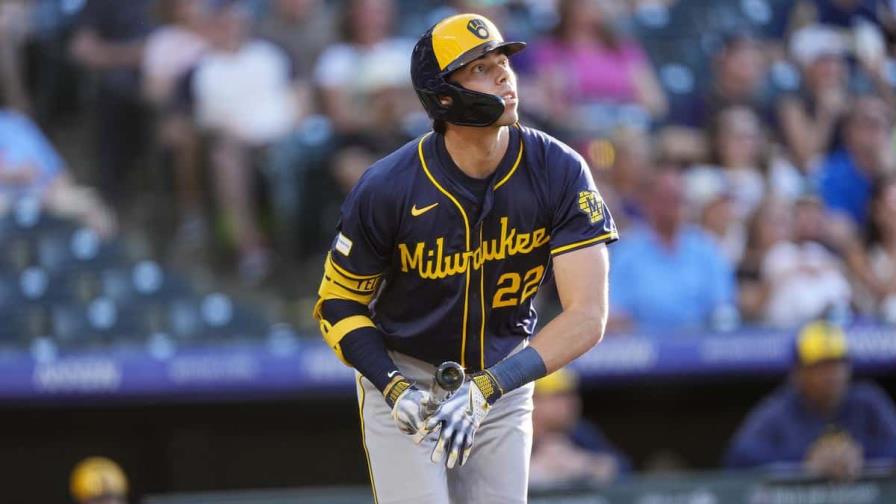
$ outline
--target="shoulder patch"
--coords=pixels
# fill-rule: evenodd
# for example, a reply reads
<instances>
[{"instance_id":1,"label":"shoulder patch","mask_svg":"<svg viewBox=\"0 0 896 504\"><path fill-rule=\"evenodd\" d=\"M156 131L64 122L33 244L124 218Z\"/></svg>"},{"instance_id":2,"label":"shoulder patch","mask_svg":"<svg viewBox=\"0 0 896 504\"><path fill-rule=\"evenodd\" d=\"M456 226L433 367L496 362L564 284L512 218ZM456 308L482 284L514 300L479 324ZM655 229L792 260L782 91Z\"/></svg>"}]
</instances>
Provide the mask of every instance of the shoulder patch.
<instances>
[{"instance_id":1,"label":"shoulder patch","mask_svg":"<svg viewBox=\"0 0 896 504\"><path fill-rule=\"evenodd\" d=\"M339 252L345 256L349 256L353 243L350 239L345 236L340 232L337 236L335 247L334 246L335 250Z\"/></svg>"},{"instance_id":2,"label":"shoulder patch","mask_svg":"<svg viewBox=\"0 0 896 504\"><path fill-rule=\"evenodd\" d=\"M588 216L591 224L594 224L603 219L603 204L602 200L597 192L593 190L585 190L579 192L578 198L579 210Z\"/></svg>"}]
</instances>

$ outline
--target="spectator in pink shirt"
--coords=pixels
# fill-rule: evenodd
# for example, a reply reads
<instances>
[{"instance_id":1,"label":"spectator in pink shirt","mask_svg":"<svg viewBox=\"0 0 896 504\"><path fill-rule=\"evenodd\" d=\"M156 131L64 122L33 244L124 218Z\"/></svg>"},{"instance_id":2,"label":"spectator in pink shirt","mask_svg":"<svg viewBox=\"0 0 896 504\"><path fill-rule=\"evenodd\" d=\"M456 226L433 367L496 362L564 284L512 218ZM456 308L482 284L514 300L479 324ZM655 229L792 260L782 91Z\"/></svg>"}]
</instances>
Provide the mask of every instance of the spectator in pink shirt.
<instances>
[{"instance_id":1,"label":"spectator in pink shirt","mask_svg":"<svg viewBox=\"0 0 896 504\"><path fill-rule=\"evenodd\" d=\"M534 45L531 57L532 68L535 74L533 99L535 112L557 125L574 124L578 127L585 122L578 116L589 111L588 104L637 104L653 117L661 117L667 109L666 98L643 50L636 41L620 37L611 27L599 4L593 0L561 0L558 5L559 21L552 36Z\"/></svg>"}]
</instances>

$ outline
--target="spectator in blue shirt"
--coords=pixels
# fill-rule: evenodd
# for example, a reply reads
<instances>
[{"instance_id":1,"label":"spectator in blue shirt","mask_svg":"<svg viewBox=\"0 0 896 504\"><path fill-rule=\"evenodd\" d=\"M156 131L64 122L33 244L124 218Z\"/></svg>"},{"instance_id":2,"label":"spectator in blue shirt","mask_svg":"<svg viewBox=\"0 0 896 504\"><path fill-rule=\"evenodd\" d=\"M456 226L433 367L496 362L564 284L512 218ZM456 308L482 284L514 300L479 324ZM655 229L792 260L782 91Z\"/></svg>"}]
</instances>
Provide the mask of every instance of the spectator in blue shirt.
<instances>
[{"instance_id":1,"label":"spectator in blue shirt","mask_svg":"<svg viewBox=\"0 0 896 504\"><path fill-rule=\"evenodd\" d=\"M855 98L845 121L843 133L843 147L834 151L824 161L816 174L821 195L827 207L845 214L858 226L864 227L868 224L869 215L868 211L874 179L882 175L893 161L890 155L888 159L889 140L892 130L892 119L887 104L881 99L872 95Z\"/></svg>"},{"instance_id":2,"label":"spectator in blue shirt","mask_svg":"<svg viewBox=\"0 0 896 504\"><path fill-rule=\"evenodd\" d=\"M796 361L790 381L763 401L749 415L734 437L725 460L725 465L730 468L762 467L802 468L810 474L838 479L855 478L869 462L891 464L896 460L896 410L891 399L878 387L870 383L850 383L850 367L845 336L840 328L824 322L814 322L804 327L798 335L795 349Z\"/></svg>"},{"instance_id":3,"label":"spectator in blue shirt","mask_svg":"<svg viewBox=\"0 0 896 504\"><path fill-rule=\"evenodd\" d=\"M711 237L695 226L686 223L682 175L673 167L663 167L648 180L644 193L645 222L626 230L626 239L611 251L613 266L610 271L611 301L610 327L615 330L624 330L633 326L650 329L690 329L710 326L724 314L731 314L734 309L735 281L732 265Z\"/></svg>"},{"instance_id":4,"label":"spectator in blue shirt","mask_svg":"<svg viewBox=\"0 0 896 504\"><path fill-rule=\"evenodd\" d=\"M41 197L55 180L64 170L64 164L60 157L35 124L26 116L10 109L0 109L0 199L14 198L29 195Z\"/></svg>"},{"instance_id":5,"label":"spectator in blue shirt","mask_svg":"<svg viewBox=\"0 0 896 504\"><path fill-rule=\"evenodd\" d=\"M20 199L27 198L36 200L47 210L57 215L74 218L86 224L103 236L111 235L116 227L114 217L102 204L93 190L76 185L68 173L64 162L52 145L30 118L11 109L0 108L0 213Z\"/></svg>"},{"instance_id":6,"label":"spectator in blue shirt","mask_svg":"<svg viewBox=\"0 0 896 504\"><path fill-rule=\"evenodd\" d=\"M534 487L555 485L579 481L593 481L601 483L609 483L630 470L630 462L606 437L597 426L582 417L577 375L568 369L563 368L536 381L534 394L533 437L530 483Z\"/></svg>"}]
</instances>

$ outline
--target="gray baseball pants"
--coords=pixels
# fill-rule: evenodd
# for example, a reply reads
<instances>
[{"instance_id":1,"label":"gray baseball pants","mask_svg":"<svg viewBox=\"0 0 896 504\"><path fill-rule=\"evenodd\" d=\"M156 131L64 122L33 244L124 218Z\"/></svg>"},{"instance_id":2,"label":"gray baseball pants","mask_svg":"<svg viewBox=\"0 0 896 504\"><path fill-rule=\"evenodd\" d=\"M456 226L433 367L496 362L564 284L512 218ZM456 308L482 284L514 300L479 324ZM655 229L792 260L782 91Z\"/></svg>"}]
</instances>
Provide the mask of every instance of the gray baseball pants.
<instances>
[{"instance_id":1,"label":"gray baseball pants","mask_svg":"<svg viewBox=\"0 0 896 504\"><path fill-rule=\"evenodd\" d=\"M368 462L375 504L518 504L526 502L532 438L533 384L529 384L505 394L491 409L476 433L470 457L464 466L447 469L443 463L435 464L429 459L439 433L433 432L417 446L410 436L399 431L391 416L391 411L380 392L366 379L355 373L361 421L362 438ZM396 352L389 353L402 373L424 390L429 390L436 369L432 365Z\"/></svg>"}]
</instances>

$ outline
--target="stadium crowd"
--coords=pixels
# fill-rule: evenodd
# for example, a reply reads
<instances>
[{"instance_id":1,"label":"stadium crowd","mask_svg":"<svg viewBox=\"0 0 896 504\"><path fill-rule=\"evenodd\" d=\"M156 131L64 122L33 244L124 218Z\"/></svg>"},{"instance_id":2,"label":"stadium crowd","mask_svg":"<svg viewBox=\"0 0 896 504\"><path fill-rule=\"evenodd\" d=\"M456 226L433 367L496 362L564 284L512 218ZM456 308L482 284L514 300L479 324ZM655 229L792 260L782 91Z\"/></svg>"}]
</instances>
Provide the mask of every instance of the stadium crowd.
<instances>
[{"instance_id":1,"label":"stadium crowd","mask_svg":"<svg viewBox=\"0 0 896 504\"><path fill-rule=\"evenodd\" d=\"M341 200L370 163L431 127L407 78L411 46L419 31L450 11L479 11L495 20L507 37L529 41L529 48L512 61L520 77L523 124L544 129L579 149L588 158L602 194L616 216L623 238L612 250L611 330L724 329L747 323L789 328L819 316L851 316L896 323L896 142L894 132L896 19L892 2L869 0L734 1L616 0L497 1L321 0L10 0L0 4L0 83L4 92L0 120L0 193L5 207L22 194L33 194L108 233L149 223L160 252L190 263L208 262L204 250L224 251L219 269L249 286L271 286L298 298L313 296L319 255L327 247Z\"/></svg>"}]
</instances>

